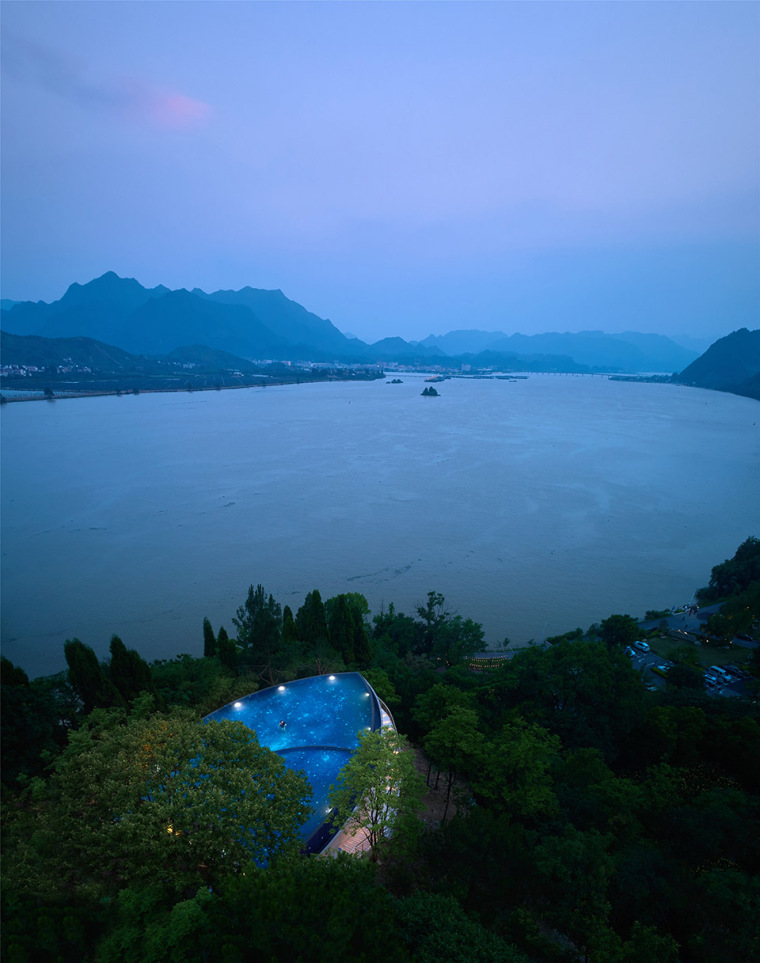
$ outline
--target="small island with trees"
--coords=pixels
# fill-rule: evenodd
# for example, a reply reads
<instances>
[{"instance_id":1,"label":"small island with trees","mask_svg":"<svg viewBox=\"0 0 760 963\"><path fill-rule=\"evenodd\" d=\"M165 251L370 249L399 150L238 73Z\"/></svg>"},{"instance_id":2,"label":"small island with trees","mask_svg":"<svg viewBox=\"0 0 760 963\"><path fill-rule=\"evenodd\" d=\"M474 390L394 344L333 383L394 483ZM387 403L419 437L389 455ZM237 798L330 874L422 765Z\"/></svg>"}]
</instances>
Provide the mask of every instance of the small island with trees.
<instances>
[{"instance_id":1,"label":"small island with trees","mask_svg":"<svg viewBox=\"0 0 760 963\"><path fill-rule=\"evenodd\" d=\"M433 386L429 386L424 388L420 395L427 397L440 397L439 393Z\"/></svg>"}]
</instances>

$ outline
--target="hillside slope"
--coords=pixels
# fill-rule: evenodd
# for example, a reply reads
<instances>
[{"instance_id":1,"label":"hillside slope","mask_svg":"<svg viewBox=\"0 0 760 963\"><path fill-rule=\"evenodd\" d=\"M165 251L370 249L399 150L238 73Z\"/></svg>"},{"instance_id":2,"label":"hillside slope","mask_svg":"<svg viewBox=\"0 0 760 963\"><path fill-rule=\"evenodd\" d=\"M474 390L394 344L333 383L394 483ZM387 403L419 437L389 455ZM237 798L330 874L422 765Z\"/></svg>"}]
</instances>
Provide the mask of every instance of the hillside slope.
<instances>
[{"instance_id":1,"label":"hillside slope","mask_svg":"<svg viewBox=\"0 0 760 963\"><path fill-rule=\"evenodd\" d=\"M683 384L735 393L760 400L760 329L752 331L743 328L717 341L700 357L683 370L674 380Z\"/></svg>"}]
</instances>

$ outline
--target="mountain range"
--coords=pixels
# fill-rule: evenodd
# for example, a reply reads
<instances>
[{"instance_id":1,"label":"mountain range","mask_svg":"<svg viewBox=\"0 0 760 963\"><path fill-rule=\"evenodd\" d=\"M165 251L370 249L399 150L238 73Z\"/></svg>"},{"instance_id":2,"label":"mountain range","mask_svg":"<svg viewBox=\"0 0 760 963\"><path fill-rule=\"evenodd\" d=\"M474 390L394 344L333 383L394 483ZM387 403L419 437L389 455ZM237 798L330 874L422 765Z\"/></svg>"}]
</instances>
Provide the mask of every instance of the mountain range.
<instances>
[{"instance_id":1,"label":"mountain range","mask_svg":"<svg viewBox=\"0 0 760 963\"><path fill-rule=\"evenodd\" d=\"M0 329L13 334L51 338L92 338L136 355L161 356L188 345L203 346L250 360L303 360L328 362L442 364L453 367L468 363L472 368L494 366L512 370L603 371L628 373L680 371L698 358L698 353L660 335L630 332L612 335L597 331L509 336L502 332L456 331L411 343L395 336L370 344L342 334L331 322L312 313L279 291L245 287L238 291L220 290L209 294L197 288L172 290L162 285L147 289L137 281L109 272L85 284L73 283L57 302L2 302Z\"/></svg>"}]
</instances>

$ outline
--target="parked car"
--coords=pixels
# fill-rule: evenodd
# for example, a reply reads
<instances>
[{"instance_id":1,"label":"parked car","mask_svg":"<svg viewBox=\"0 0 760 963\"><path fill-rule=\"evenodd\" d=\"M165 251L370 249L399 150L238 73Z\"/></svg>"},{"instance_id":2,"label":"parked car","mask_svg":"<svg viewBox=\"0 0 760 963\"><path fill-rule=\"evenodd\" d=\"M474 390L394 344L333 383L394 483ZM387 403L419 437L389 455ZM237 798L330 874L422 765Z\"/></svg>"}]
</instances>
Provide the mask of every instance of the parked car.
<instances>
[{"instance_id":1,"label":"parked car","mask_svg":"<svg viewBox=\"0 0 760 963\"><path fill-rule=\"evenodd\" d=\"M643 652L650 652L650 647L648 643L644 641L635 641L633 644L637 649Z\"/></svg>"},{"instance_id":2,"label":"parked car","mask_svg":"<svg viewBox=\"0 0 760 963\"><path fill-rule=\"evenodd\" d=\"M626 654L630 657L632 657L635 655L635 651L629 646L627 646L625 650Z\"/></svg>"},{"instance_id":3,"label":"parked car","mask_svg":"<svg viewBox=\"0 0 760 963\"><path fill-rule=\"evenodd\" d=\"M726 682L730 682L731 678L730 674L722 668L717 666L710 666L708 670L710 673L716 676Z\"/></svg>"}]
</instances>

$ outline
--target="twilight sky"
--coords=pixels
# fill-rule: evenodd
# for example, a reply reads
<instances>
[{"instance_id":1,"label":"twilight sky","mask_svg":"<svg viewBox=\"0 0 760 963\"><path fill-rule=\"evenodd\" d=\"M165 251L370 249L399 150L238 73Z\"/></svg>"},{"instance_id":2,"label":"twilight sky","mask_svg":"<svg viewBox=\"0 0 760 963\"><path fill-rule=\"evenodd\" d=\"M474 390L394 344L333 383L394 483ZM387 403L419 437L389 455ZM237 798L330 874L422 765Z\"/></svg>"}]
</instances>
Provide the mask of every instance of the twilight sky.
<instances>
[{"instance_id":1,"label":"twilight sky","mask_svg":"<svg viewBox=\"0 0 760 963\"><path fill-rule=\"evenodd\" d=\"M2 298L56 300L72 281L86 282L110 269L152 287L275 288L366 341L396 334L411 340L460 328L514 331L637 330L714 339L740 327L760 327L760 5L752 2L345 2L2 2Z\"/></svg>"}]
</instances>

